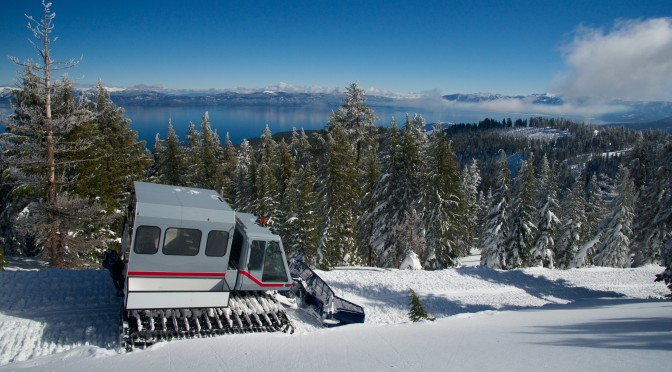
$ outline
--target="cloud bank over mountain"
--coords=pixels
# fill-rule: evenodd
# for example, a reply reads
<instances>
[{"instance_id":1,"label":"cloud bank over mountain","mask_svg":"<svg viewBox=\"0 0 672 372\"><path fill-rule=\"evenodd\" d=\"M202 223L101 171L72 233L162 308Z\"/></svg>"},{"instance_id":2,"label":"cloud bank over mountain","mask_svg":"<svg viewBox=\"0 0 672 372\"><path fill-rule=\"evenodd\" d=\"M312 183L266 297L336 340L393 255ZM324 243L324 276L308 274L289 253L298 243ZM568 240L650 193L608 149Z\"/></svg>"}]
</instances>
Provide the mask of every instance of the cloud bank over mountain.
<instances>
[{"instance_id":1,"label":"cloud bank over mountain","mask_svg":"<svg viewBox=\"0 0 672 372\"><path fill-rule=\"evenodd\" d=\"M590 97L596 99L616 99L646 101L672 101L672 17L616 21L612 29L606 30L581 27L575 31L573 39L561 47L567 69L557 77L556 84L558 92L575 97Z\"/></svg>"}]
</instances>

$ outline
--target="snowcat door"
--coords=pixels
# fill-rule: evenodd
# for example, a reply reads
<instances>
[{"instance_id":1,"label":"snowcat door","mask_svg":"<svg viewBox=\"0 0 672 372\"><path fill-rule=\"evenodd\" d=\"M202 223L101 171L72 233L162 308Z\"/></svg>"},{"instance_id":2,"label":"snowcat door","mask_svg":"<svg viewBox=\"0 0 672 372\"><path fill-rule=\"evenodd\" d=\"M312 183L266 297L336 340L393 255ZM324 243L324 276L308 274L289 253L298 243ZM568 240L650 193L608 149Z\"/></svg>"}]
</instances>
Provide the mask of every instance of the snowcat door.
<instances>
[{"instance_id":1,"label":"snowcat door","mask_svg":"<svg viewBox=\"0 0 672 372\"><path fill-rule=\"evenodd\" d=\"M242 279L241 268L245 268L245 258L247 255L247 243L243 235L238 228L234 228L234 231L226 274L226 280L229 287L230 288L235 291L241 289Z\"/></svg>"},{"instance_id":2,"label":"snowcat door","mask_svg":"<svg viewBox=\"0 0 672 372\"><path fill-rule=\"evenodd\" d=\"M282 247L281 242L276 240L252 240L249 245L249 253L245 270L241 270L242 278L241 290L264 290L281 289L290 286L291 280Z\"/></svg>"}]
</instances>

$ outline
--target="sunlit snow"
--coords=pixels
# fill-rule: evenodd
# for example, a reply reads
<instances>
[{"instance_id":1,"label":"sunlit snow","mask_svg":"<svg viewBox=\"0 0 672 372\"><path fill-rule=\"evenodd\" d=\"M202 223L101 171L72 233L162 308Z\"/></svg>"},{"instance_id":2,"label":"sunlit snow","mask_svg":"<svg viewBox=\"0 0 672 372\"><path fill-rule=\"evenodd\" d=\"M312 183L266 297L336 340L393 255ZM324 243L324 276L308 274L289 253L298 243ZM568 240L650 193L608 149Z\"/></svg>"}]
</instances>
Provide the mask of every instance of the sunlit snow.
<instances>
[{"instance_id":1,"label":"sunlit snow","mask_svg":"<svg viewBox=\"0 0 672 372\"><path fill-rule=\"evenodd\" d=\"M202 370L225 371L289 370L293 371L484 370L513 371L556 371L579 370L628 370L667 371L672 360L672 301L662 299L668 289L652 280L661 268L655 265L629 269L595 268L560 270L537 268L503 271L471 266L435 271L383 269L361 267L318 272L339 295L363 306L366 313L366 323L325 329L308 313L283 300L296 329L294 334L260 333L164 342L143 350L127 353L116 350L120 302L108 274L105 270L26 270L40 262L11 259L10 270L0 273L0 370L111 371L133 370L154 371ZM408 288L413 289L436 322L412 323L408 320ZM462 261L478 263L475 257Z\"/></svg>"}]
</instances>

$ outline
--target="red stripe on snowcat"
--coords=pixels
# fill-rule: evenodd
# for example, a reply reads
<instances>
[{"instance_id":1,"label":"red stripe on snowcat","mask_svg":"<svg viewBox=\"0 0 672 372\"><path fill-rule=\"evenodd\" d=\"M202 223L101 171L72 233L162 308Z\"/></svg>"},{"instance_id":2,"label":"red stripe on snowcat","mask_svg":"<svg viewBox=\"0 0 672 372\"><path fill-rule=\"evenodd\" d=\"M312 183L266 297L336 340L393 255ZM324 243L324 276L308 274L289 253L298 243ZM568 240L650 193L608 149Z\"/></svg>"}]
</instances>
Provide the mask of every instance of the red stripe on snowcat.
<instances>
[{"instance_id":1,"label":"red stripe on snowcat","mask_svg":"<svg viewBox=\"0 0 672 372\"><path fill-rule=\"evenodd\" d=\"M252 276L249 272L241 270L240 273L242 274L251 280L257 285L263 287L276 287L278 288L287 286L291 286L291 284L284 284L280 283L276 284L275 283L269 284L265 284L260 281L256 278Z\"/></svg>"},{"instance_id":2,"label":"red stripe on snowcat","mask_svg":"<svg viewBox=\"0 0 672 372\"><path fill-rule=\"evenodd\" d=\"M225 277L226 273L212 272L161 272L139 271L129 271L127 276L138 276L161 277L200 277L221 278Z\"/></svg>"}]
</instances>

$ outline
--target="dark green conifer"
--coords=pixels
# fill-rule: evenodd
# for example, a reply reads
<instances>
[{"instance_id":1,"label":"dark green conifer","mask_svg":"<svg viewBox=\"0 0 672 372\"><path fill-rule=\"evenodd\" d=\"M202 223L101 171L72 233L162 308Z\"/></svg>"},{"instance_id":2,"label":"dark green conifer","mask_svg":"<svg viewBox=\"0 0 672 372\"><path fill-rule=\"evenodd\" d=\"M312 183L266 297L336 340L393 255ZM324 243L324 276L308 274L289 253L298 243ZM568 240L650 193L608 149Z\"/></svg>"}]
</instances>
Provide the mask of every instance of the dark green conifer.
<instances>
[{"instance_id":1,"label":"dark green conifer","mask_svg":"<svg viewBox=\"0 0 672 372\"><path fill-rule=\"evenodd\" d=\"M433 321L436 319L429 316L426 310L420 301L417 295L414 290L409 288L409 293L410 309L408 314L409 318L412 322L417 322L425 320Z\"/></svg>"}]
</instances>

